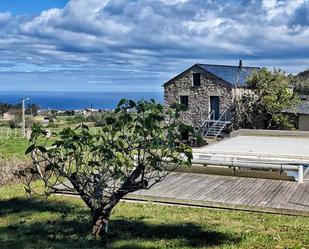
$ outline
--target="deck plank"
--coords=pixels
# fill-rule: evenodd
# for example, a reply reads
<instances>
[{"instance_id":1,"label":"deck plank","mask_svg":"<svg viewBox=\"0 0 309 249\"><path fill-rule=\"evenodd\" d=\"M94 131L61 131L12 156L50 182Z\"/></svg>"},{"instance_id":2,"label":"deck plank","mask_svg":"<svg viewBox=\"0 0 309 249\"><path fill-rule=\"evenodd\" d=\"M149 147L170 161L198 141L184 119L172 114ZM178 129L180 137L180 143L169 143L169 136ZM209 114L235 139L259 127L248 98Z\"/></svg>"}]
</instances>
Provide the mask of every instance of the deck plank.
<instances>
[{"instance_id":1,"label":"deck plank","mask_svg":"<svg viewBox=\"0 0 309 249\"><path fill-rule=\"evenodd\" d=\"M162 199L162 195L152 196L151 200L154 201L158 200L162 202L167 202L177 204L198 205L212 207L234 208L237 209L286 214L304 215L309 217L309 183L306 182L302 184L288 181L239 177L208 175L183 173L182 181L186 181L184 185L180 182L173 187L180 189L177 191L173 190L173 195L168 195L169 199ZM165 192L169 192L166 188Z\"/></svg>"},{"instance_id":2,"label":"deck plank","mask_svg":"<svg viewBox=\"0 0 309 249\"><path fill-rule=\"evenodd\" d=\"M253 178L199 174L178 172L173 172L162 181L149 190L141 190L127 195L125 198L132 200L146 201L195 206L225 208L285 214L309 216L309 180L302 183L280 180L261 179ZM59 192L64 191L60 187Z\"/></svg>"}]
</instances>

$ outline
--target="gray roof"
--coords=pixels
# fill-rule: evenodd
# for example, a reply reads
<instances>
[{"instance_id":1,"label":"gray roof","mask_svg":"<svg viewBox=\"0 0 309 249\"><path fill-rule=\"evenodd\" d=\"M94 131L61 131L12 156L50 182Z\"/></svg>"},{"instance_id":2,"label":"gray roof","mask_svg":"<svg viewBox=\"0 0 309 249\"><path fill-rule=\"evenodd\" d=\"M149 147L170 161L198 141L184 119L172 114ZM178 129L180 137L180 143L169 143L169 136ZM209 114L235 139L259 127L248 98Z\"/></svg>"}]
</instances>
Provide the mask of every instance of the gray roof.
<instances>
[{"instance_id":1,"label":"gray roof","mask_svg":"<svg viewBox=\"0 0 309 249\"><path fill-rule=\"evenodd\" d=\"M285 112L290 113L305 114L309 115L309 101L307 101L303 103L296 106L297 107L287 109L282 112Z\"/></svg>"},{"instance_id":2,"label":"gray roof","mask_svg":"<svg viewBox=\"0 0 309 249\"><path fill-rule=\"evenodd\" d=\"M203 69L218 77L234 86L238 86L242 87L245 86L246 82L246 78L251 75L254 71L260 70L262 68L256 67L245 67L233 66L221 65L201 64L196 64L199 66Z\"/></svg>"}]
</instances>

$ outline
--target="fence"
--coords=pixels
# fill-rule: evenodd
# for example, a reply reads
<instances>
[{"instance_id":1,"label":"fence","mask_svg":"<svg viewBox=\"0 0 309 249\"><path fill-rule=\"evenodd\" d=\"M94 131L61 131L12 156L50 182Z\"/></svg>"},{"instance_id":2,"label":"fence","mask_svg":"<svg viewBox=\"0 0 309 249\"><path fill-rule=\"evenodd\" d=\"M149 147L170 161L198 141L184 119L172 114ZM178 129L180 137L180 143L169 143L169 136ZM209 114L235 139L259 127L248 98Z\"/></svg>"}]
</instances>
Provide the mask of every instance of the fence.
<instances>
[{"instance_id":1,"label":"fence","mask_svg":"<svg viewBox=\"0 0 309 249\"><path fill-rule=\"evenodd\" d=\"M0 137L22 137L22 134L21 129L14 129L7 127L0 127Z\"/></svg>"}]
</instances>

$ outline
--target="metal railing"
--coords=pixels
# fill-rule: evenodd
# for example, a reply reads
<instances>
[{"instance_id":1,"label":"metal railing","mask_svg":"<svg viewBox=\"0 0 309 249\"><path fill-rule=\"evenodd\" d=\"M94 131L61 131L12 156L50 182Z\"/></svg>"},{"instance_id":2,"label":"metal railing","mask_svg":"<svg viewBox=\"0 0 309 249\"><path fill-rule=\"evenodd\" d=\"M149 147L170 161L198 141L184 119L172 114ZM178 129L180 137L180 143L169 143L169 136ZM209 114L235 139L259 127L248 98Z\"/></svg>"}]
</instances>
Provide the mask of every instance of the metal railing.
<instances>
[{"instance_id":1,"label":"metal railing","mask_svg":"<svg viewBox=\"0 0 309 249\"><path fill-rule=\"evenodd\" d=\"M215 129L214 129L220 121L221 122L226 122L226 115L227 111L225 110L220 116L212 125L207 131L205 135L207 136L207 135L213 131L214 133L215 131ZM220 132L224 129L225 125L224 126L223 125L215 136L216 138Z\"/></svg>"},{"instance_id":2,"label":"metal railing","mask_svg":"<svg viewBox=\"0 0 309 249\"><path fill-rule=\"evenodd\" d=\"M210 119L211 121L211 119L214 114L214 110L213 110L208 114L207 118L201 126L201 128L205 126Z\"/></svg>"},{"instance_id":3,"label":"metal railing","mask_svg":"<svg viewBox=\"0 0 309 249\"><path fill-rule=\"evenodd\" d=\"M192 164L208 165L215 166L222 166L231 167L235 172L236 168L240 169L244 169L251 168L249 169L268 170L277 170L281 172L286 171L293 171L298 172L297 182L302 183L303 183L304 179L304 166L309 166L305 164L300 162L301 163L295 163L290 162L282 163L276 163L274 162L270 163L243 161L242 162L235 160L229 160L199 159L192 159Z\"/></svg>"}]
</instances>

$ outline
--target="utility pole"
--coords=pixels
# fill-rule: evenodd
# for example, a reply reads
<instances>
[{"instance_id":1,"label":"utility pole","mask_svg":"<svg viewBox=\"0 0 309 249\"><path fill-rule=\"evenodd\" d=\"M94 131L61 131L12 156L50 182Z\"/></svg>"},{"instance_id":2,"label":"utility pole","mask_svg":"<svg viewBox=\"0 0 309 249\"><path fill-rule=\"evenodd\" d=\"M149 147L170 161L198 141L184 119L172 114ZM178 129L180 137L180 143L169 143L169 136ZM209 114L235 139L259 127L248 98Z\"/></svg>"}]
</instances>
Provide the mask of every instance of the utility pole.
<instances>
[{"instance_id":1,"label":"utility pole","mask_svg":"<svg viewBox=\"0 0 309 249\"><path fill-rule=\"evenodd\" d=\"M22 101L22 133L23 137L26 137L26 130L25 115L25 101L30 99L28 98L23 98L21 99Z\"/></svg>"}]
</instances>

